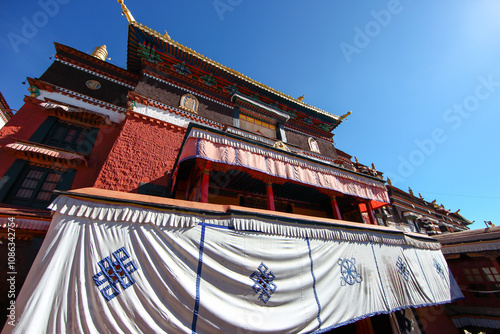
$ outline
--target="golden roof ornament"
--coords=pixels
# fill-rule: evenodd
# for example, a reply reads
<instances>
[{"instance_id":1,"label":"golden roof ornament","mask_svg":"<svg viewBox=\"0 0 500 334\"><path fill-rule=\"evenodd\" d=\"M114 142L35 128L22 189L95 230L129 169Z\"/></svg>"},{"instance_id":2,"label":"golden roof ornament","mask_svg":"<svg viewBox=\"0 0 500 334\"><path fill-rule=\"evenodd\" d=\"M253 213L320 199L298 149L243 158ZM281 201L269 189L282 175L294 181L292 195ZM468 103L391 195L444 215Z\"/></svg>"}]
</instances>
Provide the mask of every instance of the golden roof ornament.
<instances>
[{"instance_id":1,"label":"golden roof ornament","mask_svg":"<svg viewBox=\"0 0 500 334\"><path fill-rule=\"evenodd\" d=\"M165 32L163 36L164 37L168 39L172 39L171 38L165 29Z\"/></svg>"},{"instance_id":2,"label":"golden roof ornament","mask_svg":"<svg viewBox=\"0 0 500 334\"><path fill-rule=\"evenodd\" d=\"M408 186L409 193L413 196L414 196L413 190L409 187Z\"/></svg>"},{"instance_id":3,"label":"golden roof ornament","mask_svg":"<svg viewBox=\"0 0 500 334\"><path fill-rule=\"evenodd\" d=\"M373 162L371 165L373 170L377 171L376 170L376 168Z\"/></svg>"},{"instance_id":4,"label":"golden roof ornament","mask_svg":"<svg viewBox=\"0 0 500 334\"><path fill-rule=\"evenodd\" d=\"M302 101L304 100L305 96L306 95L303 95L299 97L298 96L297 100Z\"/></svg>"},{"instance_id":5,"label":"golden roof ornament","mask_svg":"<svg viewBox=\"0 0 500 334\"><path fill-rule=\"evenodd\" d=\"M424 199L421 193L419 193L419 198L423 200L424 200Z\"/></svg>"},{"instance_id":6,"label":"golden roof ornament","mask_svg":"<svg viewBox=\"0 0 500 334\"><path fill-rule=\"evenodd\" d=\"M103 61L106 61L106 58L108 54L107 50L106 45L102 45L95 48L91 55L92 56L99 59ZM110 59L109 57L108 60Z\"/></svg>"},{"instance_id":7,"label":"golden roof ornament","mask_svg":"<svg viewBox=\"0 0 500 334\"><path fill-rule=\"evenodd\" d=\"M338 120L338 122L341 122L342 121L350 115L351 115L352 112L350 110L349 112L341 116Z\"/></svg>"},{"instance_id":8,"label":"golden roof ornament","mask_svg":"<svg viewBox=\"0 0 500 334\"><path fill-rule=\"evenodd\" d=\"M356 164L359 164L359 162L356 156L354 156L354 157Z\"/></svg>"},{"instance_id":9,"label":"golden roof ornament","mask_svg":"<svg viewBox=\"0 0 500 334\"><path fill-rule=\"evenodd\" d=\"M129 23L129 24L136 21L135 20L130 11L125 5L123 0L117 0L120 5L121 5L122 11L122 12L126 17Z\"/></svg>"},{"instance_id":10,"label":"golden roof ornament","mask_svg":"<svg viewBox=\"0 0 500 334\"><path fill-rule=\"evenodd\" d=\"M392 183L391 179L388 177L387 178L387 182L389 186L393 186Z\"/></svg>"}]
</instances>

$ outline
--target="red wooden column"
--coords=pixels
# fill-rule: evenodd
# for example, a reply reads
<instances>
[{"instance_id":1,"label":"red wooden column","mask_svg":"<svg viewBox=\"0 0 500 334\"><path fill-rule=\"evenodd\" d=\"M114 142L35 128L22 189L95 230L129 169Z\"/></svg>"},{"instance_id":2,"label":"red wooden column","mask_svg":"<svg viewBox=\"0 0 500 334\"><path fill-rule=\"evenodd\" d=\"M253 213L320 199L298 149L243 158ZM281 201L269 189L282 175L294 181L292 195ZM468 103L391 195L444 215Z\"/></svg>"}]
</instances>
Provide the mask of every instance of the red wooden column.
<instances>
[{"instance_id":1,"label":"red wooden column","mask_svg":"<svg viewBox=\"0 0 500 334\"><path fill-rule=\"evenodd\" d=\"M267 209L271 211L275 211L275 207L273 191L272 184L271 182L266 182L267 203Z\"/></svg>"},{"instance_id":2,"label":"red wooden column","mask_svg":"<svg viewBox=\"0 0 500 334\"><path fill-rule=\"evenodd\" d=\"M333 208L334 219L341 220L342 220L342 217L339 209L338 204L336 200L336 196L331 196L331 200L332 210Z\"/></svg>"},{"instance_id":3,"label":"red wooden column","mask_svg":"<svg viewBox=\"0 0 500 334\"><path fill-rule=\"evenodd\" d=\"M370 318L364 318L366 319L362 319L356 322L355 323L356 334L375 334L374 331Z\"/></svg>"},{"instance_id":4,"label":"red wooden column","mask_svg":"<svg viewBox=\"0 0 500 334\"><path fill-rule=\"evenodd\" d=\"M209 160L205 165L203 171L201 186L200 193L200 202L207 203L208 201L209 180L209 175L210 171L211 163Z\"/></svg>"},{"instance_id":5,"label":"red wooden column","mask_svg":"<svg viewBox=\"0 0 500 334\"><path fill-rule=\"evenodd\" d=\"M370 223L374 225L378 225L375 218L373 211L370 200L369 199L366 203L367 212L369 217Z\"/></svg>"}]
</instances>

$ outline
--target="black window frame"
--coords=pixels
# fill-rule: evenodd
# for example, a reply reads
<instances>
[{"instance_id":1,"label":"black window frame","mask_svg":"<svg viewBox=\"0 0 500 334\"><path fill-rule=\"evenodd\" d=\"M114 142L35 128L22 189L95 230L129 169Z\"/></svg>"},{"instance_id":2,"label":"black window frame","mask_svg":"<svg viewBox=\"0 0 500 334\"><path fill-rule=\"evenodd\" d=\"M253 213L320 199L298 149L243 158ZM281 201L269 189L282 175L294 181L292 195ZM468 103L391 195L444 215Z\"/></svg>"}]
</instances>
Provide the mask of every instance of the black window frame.
<instances>
[{"instance_id":1,"label":"black window frame","mask_svg":"<svg viewBox=\"0 0 500 334\"><path fill-rule=\"evenodd\" d=\"M92 150L99 131L99 128L92 127L74 123L53 116L49 116L41 125L30 138L29 141L38 143L84 154L90 154ZM69 141L67 139L68 133L72 130L76 131Z\"/></svg>"},{"instance_id":2,"label":"black window frame","mask_svg":"<svg viewBox=\"0 0 500 334\"><path fill-rule=\"evenodd\" d=\"M55 190L69 190L73 181L76 171L75 169L68 169L64 170L56 169L50 167L37 164L33 164L23 160L18 159L9 169L0 181L0 202L18 206L45 209L54 200L57 195L52 192ZM28 199L16 196L25 183L30 171L37 171L42 172L42 176L36 182L36 186L29 188L34 190ZM56 185L53 189L43 189L43 184L46 183L47 177L51 174L56 174L60 175L57 182L48 181ZM37 198L41 191L52 193L49 199L45 200Z\"/></svg>"}]
</instances>

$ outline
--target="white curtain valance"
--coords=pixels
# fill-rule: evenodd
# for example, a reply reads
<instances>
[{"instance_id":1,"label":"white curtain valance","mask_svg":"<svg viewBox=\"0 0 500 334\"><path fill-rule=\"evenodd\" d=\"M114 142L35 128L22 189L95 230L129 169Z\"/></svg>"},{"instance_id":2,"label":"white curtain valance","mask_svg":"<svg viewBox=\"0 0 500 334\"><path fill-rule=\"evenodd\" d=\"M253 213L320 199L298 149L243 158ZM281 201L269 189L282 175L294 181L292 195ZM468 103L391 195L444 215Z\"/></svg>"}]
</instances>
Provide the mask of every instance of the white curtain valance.
<instances>
[{"instance_id":1,"label":"white curtain valance","mask_svg":"<svg viewBox=\"0 0 500 334\"><path fill-rule=\"evenodd\" d=\"M353 228L351 224L343 226L340 224L329 226L317 224L312 220L308 221L293 221L276 218L259 218L253 217L248 214L235 214L229 213L215 216L207 214L188 212L172 209L166 209L162 210L138 205L129 205L93 200L86 200L63 195L56 198L48 208L62 214L102 221L119 221L123 222L151 224L158 226L178 228L192 228L201 223L229 228L240 231L252 231L287 237L358 242L371 242L392 245L410 246L427 249L440 249L441 245L437 241L420 239L414 237L401 231L384 232L382 228L378 230L365 228L360 223L358 228Z\"/></svg>"}]
</instances>

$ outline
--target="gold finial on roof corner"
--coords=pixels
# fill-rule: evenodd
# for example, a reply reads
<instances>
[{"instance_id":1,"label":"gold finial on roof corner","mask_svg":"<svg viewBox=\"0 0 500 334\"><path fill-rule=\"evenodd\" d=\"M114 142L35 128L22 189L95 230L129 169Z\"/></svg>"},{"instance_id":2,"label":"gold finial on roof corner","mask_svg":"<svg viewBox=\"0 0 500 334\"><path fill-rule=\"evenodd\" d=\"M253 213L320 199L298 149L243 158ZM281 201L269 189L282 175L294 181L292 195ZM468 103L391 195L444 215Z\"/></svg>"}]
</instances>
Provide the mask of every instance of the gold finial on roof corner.
<instances>
[{"instance_id":1,"label":"gold finial on roof corner","mask_svg":"<svg viewBox=\"0 0 500 334\"><path fill-rule=\"evenodd\" d=\"M374 164L374 163L371 164L372 168L372 169L376 170L376 168Z\"/></svg>"},{"instance_id":2,"label":"gold finial on roof corner","mask_svg":"<svg viewBox=\"0 0 500 334\"><path fill-rule=\"evenodd\" d=\"M408 186L409 193L413 196L414 196L413 190L409 187Z\"/></svg>"},{"instance_id":3,"label":"gold finial on roof corner","mask_svg":"<svg viewBox=\"0 0 500 334\"><path fill-rule=\"evenodd\" d=\"M349 112L341 116L338 120L340 122L342 121L350 115L351 115L352 112L350 110Z\"/></svg>"},{"instance_id":4,"label":"gold finial on roof corner","mask_svg":"<svg viewBox=\"0 0 500 334\"><path fill-rule=\"evenodd\" d=\"M306 95L303 95L299 97L298 96L297 100L302 101L304 100L305 96Z\"/></svg>"},{"instance_id":5,"label":"gold finial on roof corner","mask_svg":"<svg viewBox=\"0 0 500 334\"><path fill-rule=\"evenodd\" d=\"M391 179L388 177L387 178L387 184L388 182L389 186L393 186L392 183Z\"/></svg>"},{"instance_id":6,"label":"gold finial on roof corner","mask_svg":"<svg viewBox=\"0 0 500 334\"><path fill-rule=\"evenodd\" d=\"M125 5L123 0L117 0L120 5L121 5L122 11L122 12L126 17L129 23L135 22L135 20L130 11Z\"/></svg>"},{"instance_id":7,"label":"gold finial on roof corner","mask_svg":"<svg viewBox=\"0 0 500 334\"><path fill-rule=\"evenodd\" d=\"M354 156L355 161L358 165L359 163L359 162L356 156Z\"/></svg>"},{"instance_id":8,"label":"gold finial on roof corner","mask_svg":"<svg viewBox=\"0 0 500 334\"><path fill-rule=\"evenodd\" d=\"M172 39L171 38L165 29L165 32L163 36L164 37L168 39Z\"/></svg>"},{"instance_id":9,"label":"gold finial on roof corner","mask_svg":"<svg viewBox=\"0 0 500 334\"><path fill-rule=\"evenodd\" d=\"M424 200L423 195L422 197L421 193L419 193L419 198L423 200Z\"/></svg>"},{"instance_id":10,"label":"gold finial on roof corner","mask_svg":"<svg viewBox=\"0 0 500 334\"><path fill-rule=\"evenodd\" d=\"M458 209L458 210L454 212L454 214L458 214L459 213L461 209Z\"/></svg>"},{"instance_id":11,"label":"gold finial on roof corner","mask_svg":"<svg viewBox=\"0 0 500 334\"><path fill-rule=\"evenodd\" d=\"M95 48L91 55L92 56L99 59L103 61L106 61L106 58L108 54L106 47L106 45L102 45ZM110 59L109 57L108 59Z\"/></svg>"}]
</instances>

